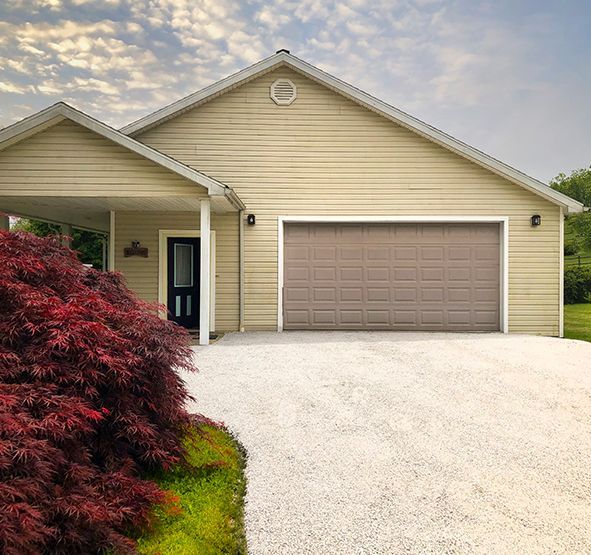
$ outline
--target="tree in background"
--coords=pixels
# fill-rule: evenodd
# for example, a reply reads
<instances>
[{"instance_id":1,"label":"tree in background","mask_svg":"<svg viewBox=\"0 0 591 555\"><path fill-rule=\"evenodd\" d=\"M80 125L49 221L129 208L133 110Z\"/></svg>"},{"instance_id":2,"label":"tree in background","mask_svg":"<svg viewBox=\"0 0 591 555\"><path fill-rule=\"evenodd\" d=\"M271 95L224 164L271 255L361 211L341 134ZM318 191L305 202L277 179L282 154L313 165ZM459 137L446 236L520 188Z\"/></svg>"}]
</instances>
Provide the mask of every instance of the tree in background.
<instances>
[{"instance_id":1,"label":"tree in background","mask_svg":"<svg viewBox=\"0 0 591 555\"><path fill-rule=\"evenodd\" d=\"M591 212L583 212L585 213L571 215L566 219L565 232L565 255L584 255L591 256ZM561 173L550 182L550 186L554 189L571 197L572 198L581 202L587 207L591 207L591 167L573 171L570 175Z\"/></svg>"},{"instance_id":2,"label":"tree in background","mask_svg":"<svg viewBox=\"0 0 591 555\"><path fill-rule=\"evenodd\" d=\"M103 249L104 235L75 228L72 231L72 249L78 252L80 261L85 264L91 264L94 269L103 269ZM60 225L43 222L37 220L20 218L11 228L13 230L26 231L40 237L44 237L61 234L62 230Z\"/></svg>"},{"instance_id":3,"label":"tree in background","mask_svg":"<svg viewBox=\"0 0 591 555\"><path fill-rule=\"evenodd\" d=\"M591 206L591 167L575 170L568 176L562 172L550 181L550 186L554 189L565 194L589 207Z\"/></svg>"}]
</instances>

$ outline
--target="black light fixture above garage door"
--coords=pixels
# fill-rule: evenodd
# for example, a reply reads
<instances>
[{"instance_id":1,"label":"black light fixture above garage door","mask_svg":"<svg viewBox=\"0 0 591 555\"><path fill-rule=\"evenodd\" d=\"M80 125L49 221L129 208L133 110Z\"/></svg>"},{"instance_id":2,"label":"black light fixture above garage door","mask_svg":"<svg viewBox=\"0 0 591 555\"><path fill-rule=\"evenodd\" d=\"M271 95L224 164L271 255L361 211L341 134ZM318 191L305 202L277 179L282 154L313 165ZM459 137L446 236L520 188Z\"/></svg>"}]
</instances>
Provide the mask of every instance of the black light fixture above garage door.
<instances>
[{"instance_id":1,"label":"black light fixture above garage door","mask_svg":"<svg viewBox=\"0 0 591 555\"><path fill-rule=\"evenodd\" d=\"M248 214L247 217L247 224L250 225L255 225L256 221L255 215L253 214Z\"/></svg>"},{"instance_id":2,"label":"black light fixture above garage door","mask_svg":"<svg viewBox=\"0 0 591 555\"><path fill-rule=\"evenodd\" d=\"M539 226L541 223L541 216L539 215L533 215L531 218L531 225L535 227L535 226Z\"/></svg>"}]
</instances>

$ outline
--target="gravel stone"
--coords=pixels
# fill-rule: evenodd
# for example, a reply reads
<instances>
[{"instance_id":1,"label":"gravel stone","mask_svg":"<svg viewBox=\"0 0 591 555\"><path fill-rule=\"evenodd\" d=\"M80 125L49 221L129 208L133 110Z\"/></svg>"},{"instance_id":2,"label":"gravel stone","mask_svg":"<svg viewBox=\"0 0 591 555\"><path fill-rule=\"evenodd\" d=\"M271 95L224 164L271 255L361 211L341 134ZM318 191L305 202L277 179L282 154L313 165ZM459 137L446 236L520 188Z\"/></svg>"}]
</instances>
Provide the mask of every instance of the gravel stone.
<instances>
[{"instance_id":1,"label":"gravel stone","mask_svg":"<svg viewBox=\"0 0 591 555\"><path fill-rule=\"evenodd\" d=\"M266 554L496 553L591 553L591 343L523 335L366 332L260 332L228 335L209 347L194 349L200 373L184 375L196 400L191 409L224 422L247 450L246 532L251 555Z\"/></svg>"}]
</instances>

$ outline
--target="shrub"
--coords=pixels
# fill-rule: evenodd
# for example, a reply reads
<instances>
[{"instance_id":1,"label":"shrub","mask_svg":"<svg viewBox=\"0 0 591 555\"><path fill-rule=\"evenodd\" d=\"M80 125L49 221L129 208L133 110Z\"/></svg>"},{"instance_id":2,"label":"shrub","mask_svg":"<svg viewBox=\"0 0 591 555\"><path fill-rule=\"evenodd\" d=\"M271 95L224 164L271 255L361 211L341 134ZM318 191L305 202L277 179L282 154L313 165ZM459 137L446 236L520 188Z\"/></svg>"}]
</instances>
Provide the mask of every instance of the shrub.
<instances>
[{"instance_id":1,"label":"shrub","mask_svg":"<svg viewBox=\"0 0 591 555\"><path fill-rule=\"evenodd\" d=\"M591 302L591 268L587 267L573 267L565 270L564 275L564 304L574 304L578 303Z\"/></svg>"},{"instance_id":2,"label":"shrub","mask_svg":"<svg viewBox=\"0 0 591 555\"><path fill-rule=\"evenodd\" d=\"M581 241L575 238L571 238L567 240L565 238L564 249L564 256L572 256L576 255L580 252L581 248Z\"/></svg>"},{"instance_id":3,"label":"shrub","mask_svg":"<svg viewBox=\"0 0 591 555\"><path fill-rule=\"evenodd\" d=\"M140 478L142 473L169 467L183 459L182 432L189 419L183 405L189 396L174 367L190 369L190 351L184 330L158 317L155 306L141 302L123 285L121 275L84 268L73 251L61 246L56 238L40 238L24 232L0 232L0 468L0 552L5 554L54 553L93 553L110 549L119 552L133 552L134 544L123 535L130 527L146 523L152 504L163 500L163 493L154 483Z\"/></svg>"}]
</instances>

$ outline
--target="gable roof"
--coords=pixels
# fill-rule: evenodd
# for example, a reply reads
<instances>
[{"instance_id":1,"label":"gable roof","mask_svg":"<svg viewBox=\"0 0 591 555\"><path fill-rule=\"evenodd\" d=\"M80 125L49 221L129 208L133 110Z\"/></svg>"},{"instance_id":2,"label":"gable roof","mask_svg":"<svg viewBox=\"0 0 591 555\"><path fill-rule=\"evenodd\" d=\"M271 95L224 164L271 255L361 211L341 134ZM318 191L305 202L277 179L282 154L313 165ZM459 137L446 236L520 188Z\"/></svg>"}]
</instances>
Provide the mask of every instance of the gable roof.
<instances>
[{"instance_id":1,"label":"gable roof","mask_svg":"<svg viewBox=\"0 0 591 555\"><path fill-rule=\"evenodd\" d=\"M286 66L314 81L319 83L361 105L453 152L566 209L567 212L582 212L583 204L553 189L547 185L455 138L331 75L292 55L288 51L280 50L275 54L253 65L173 103L121 128L121 132L133 136L156 126L245 83L279 67Z\"/></svg>"},{"instance_id":2,"label":"gable roof","mask_svg":"<svg viewBox=\"0 0 591 555\"><path fill-rule=\"evenodd\" d=\"M72 107L62 102L59 102L0 131L0 151L1 151L66 119L74 122L80 125L177 174L197 184L206 188L209 196L225 196L237 208L245 208L231 188L216 180L118 131Z\"/></svg>"}]
</instances>

